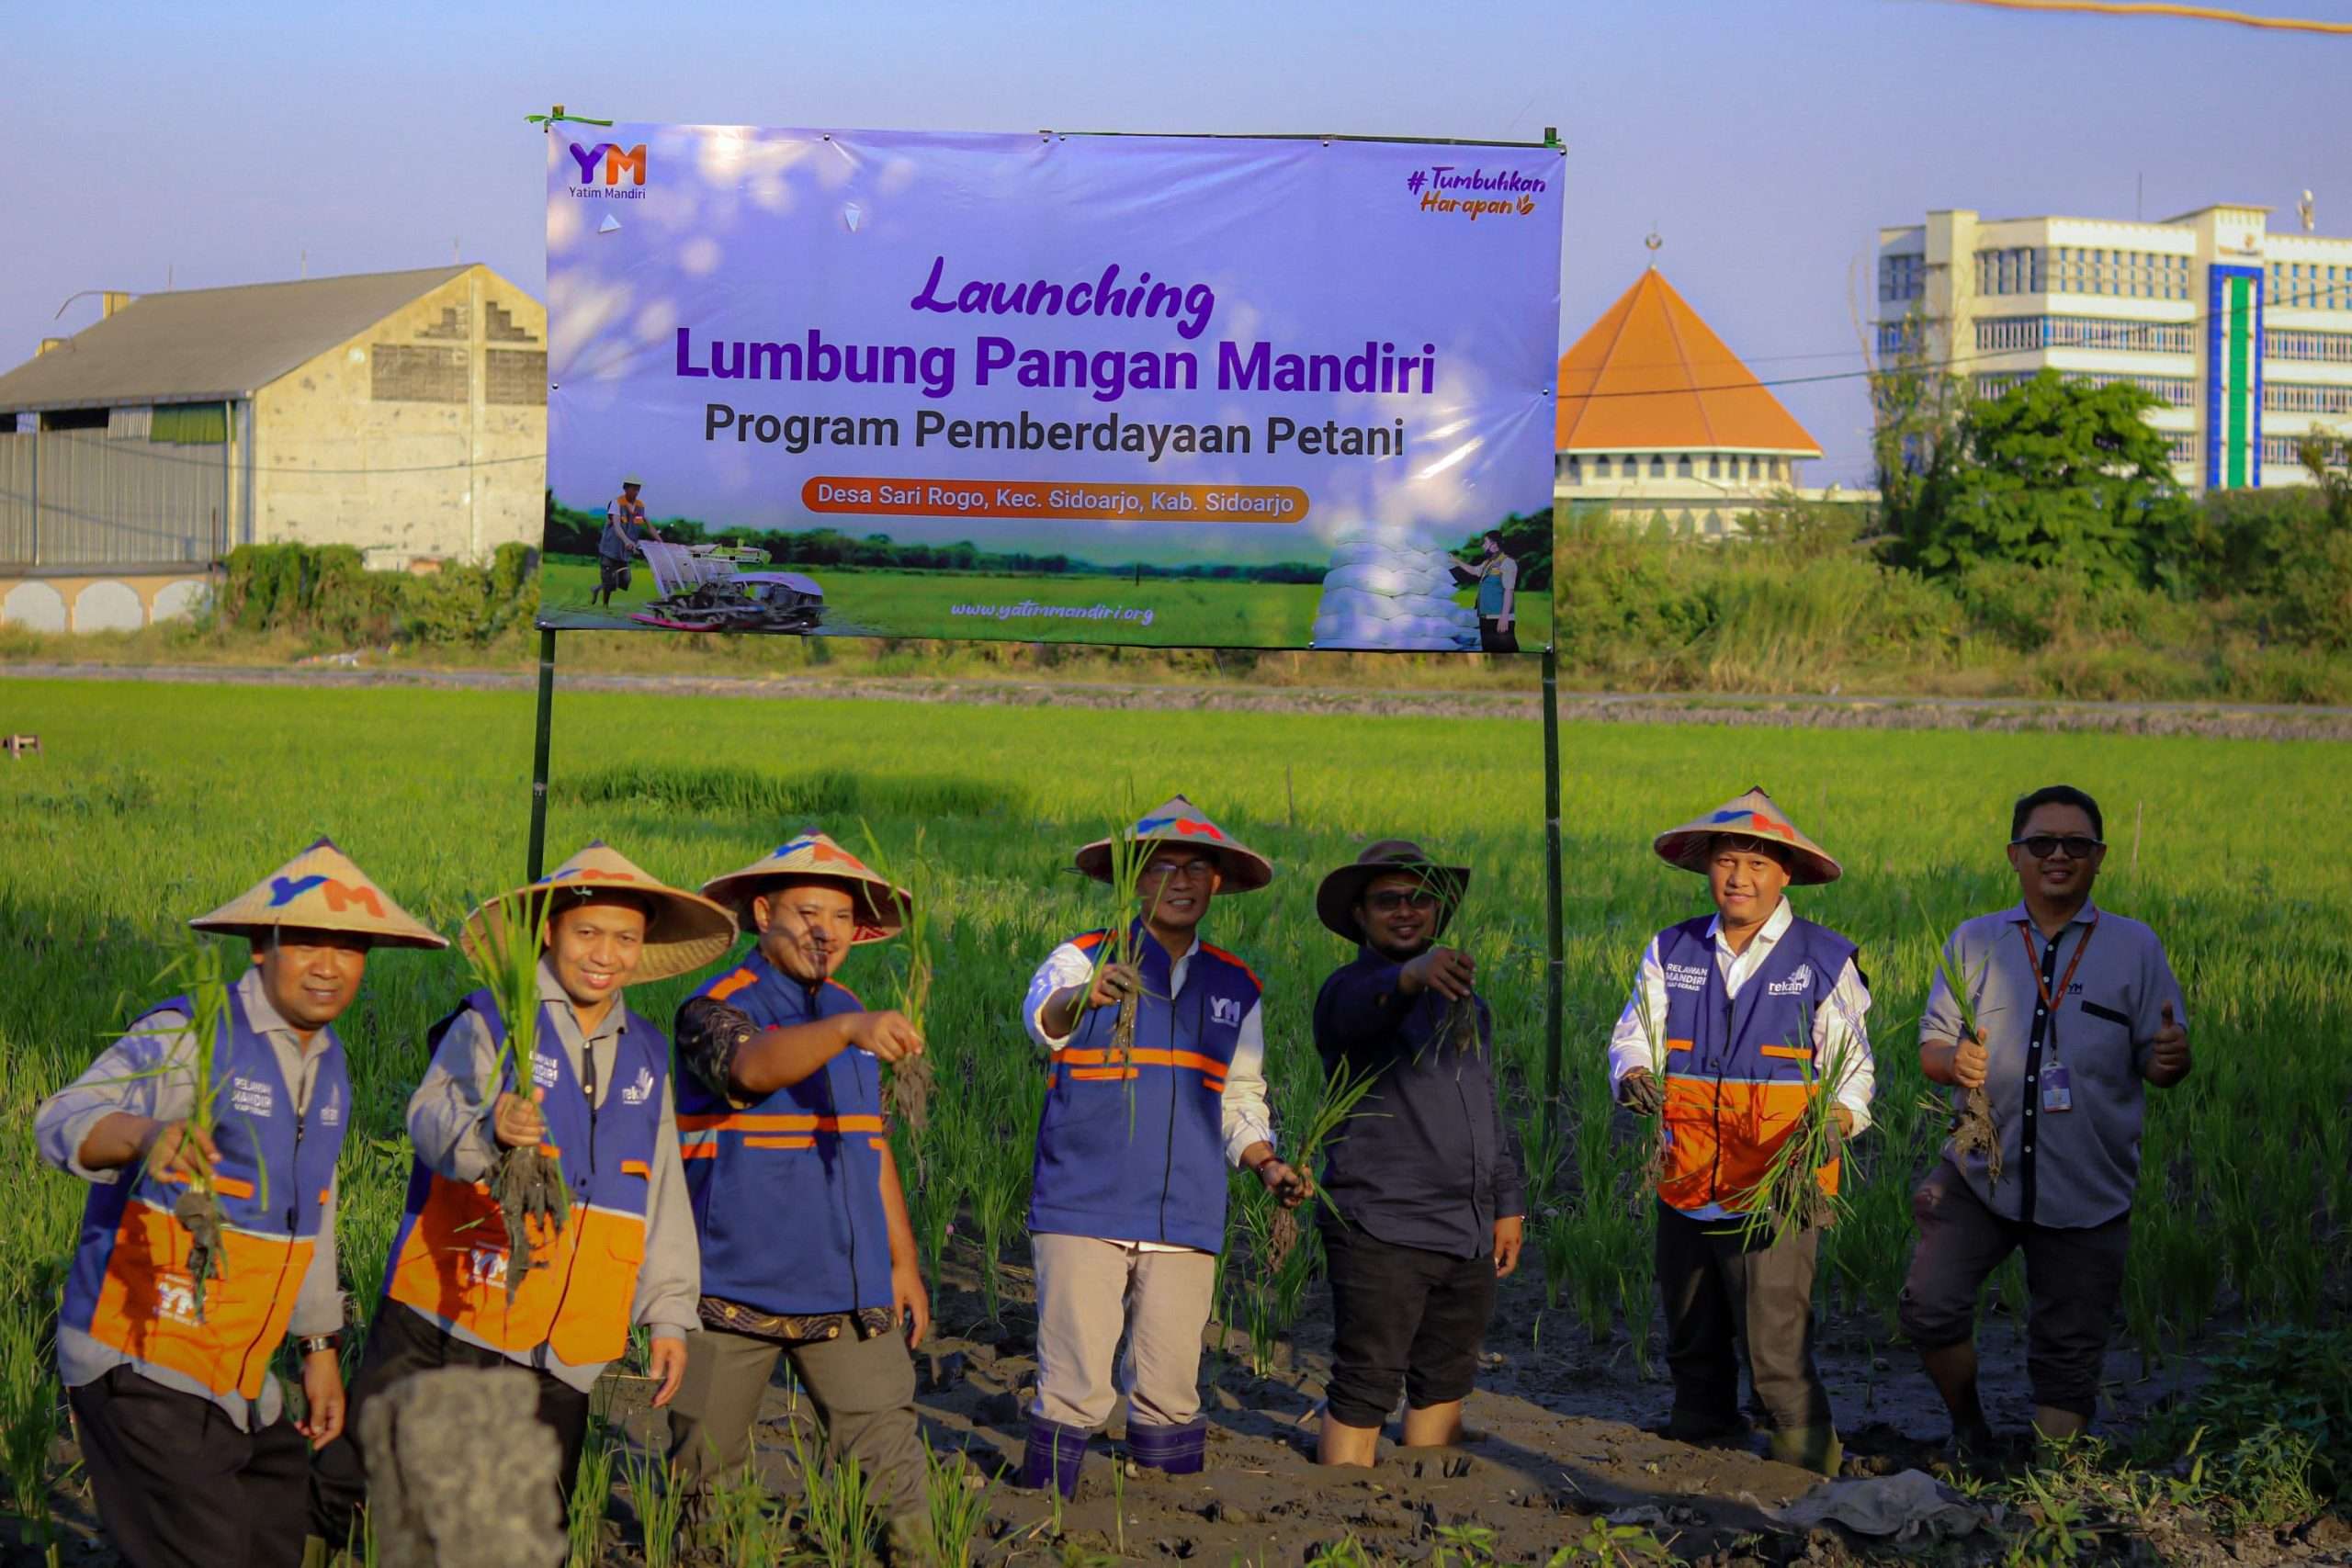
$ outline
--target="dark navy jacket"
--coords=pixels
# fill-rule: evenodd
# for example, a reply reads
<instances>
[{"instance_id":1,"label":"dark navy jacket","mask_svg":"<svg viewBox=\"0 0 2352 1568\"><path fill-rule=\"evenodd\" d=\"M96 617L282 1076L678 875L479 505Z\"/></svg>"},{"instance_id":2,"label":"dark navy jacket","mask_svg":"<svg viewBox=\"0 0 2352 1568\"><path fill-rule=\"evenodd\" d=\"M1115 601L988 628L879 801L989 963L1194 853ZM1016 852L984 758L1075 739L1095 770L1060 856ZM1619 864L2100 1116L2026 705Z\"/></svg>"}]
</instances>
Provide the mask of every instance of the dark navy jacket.
<instances>
[{"instance_id":1,"label":"dark navy jacket","mask_svg":"<svg viewBox=\"0 0 2352 1568\"><path fill-rule=\"evenodd\" d=\"M1483 998L1477 999L1479 1044L1471 1051L1433 1040L1450 1004L1431 991L1406 998L1396 989L1401 965L1363 946L1355 959L1326 978L1314 1010L1314 1039L1328 1072L1343 1061L1355 1072L1376 1072L1379 1080L1329 1144L1322 1184L1345 1221L1380 1241L1468 1259L1491 1251L1494 1222L1524 1213L1521 1169L1499 1111L1493 1066L1491 1015Z\"/></svg>"}]
</instances>

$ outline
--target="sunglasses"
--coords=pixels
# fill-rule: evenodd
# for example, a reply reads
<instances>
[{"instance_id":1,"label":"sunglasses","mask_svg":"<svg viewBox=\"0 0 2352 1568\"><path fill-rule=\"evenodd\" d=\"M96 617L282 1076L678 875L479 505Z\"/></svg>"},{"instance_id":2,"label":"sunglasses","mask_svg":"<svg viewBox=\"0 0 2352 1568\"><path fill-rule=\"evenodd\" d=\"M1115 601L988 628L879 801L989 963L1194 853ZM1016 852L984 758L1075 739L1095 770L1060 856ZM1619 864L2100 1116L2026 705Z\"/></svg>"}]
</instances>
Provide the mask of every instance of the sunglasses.
<instances>
[{"instance_id":1,"label":"sunglasses","mask_svg":"<svg viewBox=\"0 0 2352 1568\"><path fill-rule=\"evenodd\" d=\"M1423 889L1386 889L1367 895L1366 903L1376 912L1388 913L1408 908L1422 912L1436 908L1439 902L1437 895Z\"/></svg>"},{"instance_id":2,"label":"sunglasses","mask_svg":"<svg viewBox=\"0 0 2352 1568\"><path fill-rule=\"evenodd\" d=\"M2094 852L2104 847L2104 840L2083 835L2033 835L2011 840L2011 847L2024 847L2031 858L2045 859L2062 852L2068 860L2087 860Z\"/></svg>"}]
</instances>

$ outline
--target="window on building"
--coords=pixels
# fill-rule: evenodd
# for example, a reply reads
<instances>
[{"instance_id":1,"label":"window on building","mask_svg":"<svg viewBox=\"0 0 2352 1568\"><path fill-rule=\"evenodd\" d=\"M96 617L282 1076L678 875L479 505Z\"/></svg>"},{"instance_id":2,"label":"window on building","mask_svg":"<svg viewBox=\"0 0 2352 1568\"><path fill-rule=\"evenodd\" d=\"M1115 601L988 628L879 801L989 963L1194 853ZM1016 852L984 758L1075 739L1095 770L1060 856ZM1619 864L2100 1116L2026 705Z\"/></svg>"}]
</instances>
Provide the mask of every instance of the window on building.
<instances>
[{"instance_id":1,"label":"window on building","mask_svg":"<svg viewBox=\"0 0 2352 1568\"><path fill-rule=\"evenodd\" d=\"M491 404L543 405L547 395L547 354L541 350L490 349L485 352L485 399Z\"/></svg>"},{"instance_id":2,"label":"window on building","mask_svg":"<svg viewBox=\"0 0 2352 1568\"><path fill-rule=\"evenodd\" d=\"M38 416L41 433L66 433L86 431L105 432L109 426L111 411L105 407L82 409L61 409L43 412Z\"/></svg>"},{"instance_id":3,"label":"window on building","mask_svg":"<svg viewBox=\"0 0 2352 1568\"><path fill-rule=\"evenodd\" d=\"M1707 469L1707 477L1712 479L1719 479L1722 476L1722 460L1720 455L1711 455L1708 459Z\"/></svg>"},{"instance_id":4,"label":"window on building","mask_svg":"<svg viewBox=\"0 0 2352 1568\"><path fill-rule=\"evenodd\" d=\"M1690 455L1684 453L1677 457L1676 468L1677 477L1683 479L1691 479L1694 473L1692 459Z\"/></svg>"},{"instance_id":5,"label":"window on building","mask_svg":"<svg viewBox=\"0 0 2352 1568\"><path fill-rule=\"evenodd\" d=\"M2264 338L2266 358L2284 361L2335 364L2352 364L2352 333L2274 329L2265 332Z\"/></svg>"},{"instance_id":6,"label":"window on building","mask_svg":"<svg viewBox=\"0 0 2352 1568\"><path fill-rule=\"evenodd\" d=\"M466 402L469 396L468 354L464 347L445 347L379 343L370 351L372 401Z\"/></svg>"},{"instance_id":7,"label":"window on building","mask_svg":"<svg viewBox=\"0 0 2352 1568\"><path fill-rule=\"evenodd\" d=\"M1563 470L1564 477L1566 482L1572 485L1579 485L1585 481L1580 460L1576 456L1569 456L1565 460Z\"/></svg>"},{"instance_id":8,"label":"window on building","mask_svg":"<svg viewBox=\"0 0 2352 1568\"><path fill-rule=\"evenodd\" d=\"M2093 348L2141 353L2187 355L2194 352L2195 327L2190 323L2126 321L2093 317L1984 317L1976 322L1976 348L1981 352L2026 351L2063 347Z\"/></svg>"},{"instance_id":9,"label":"window on building","mask_svg":"<svg viewBox=\"0 0 2352 1568\"><path fill-rule=\"evenodd\" d=\"M1649 459L1649 476L1654 479L1663 479L1668 475L1664 456L1653 454Z\"/></svg>"},{"instance_id":10,"label":"window on building","mask_svg":"<svg viewBox=\"0 0 2352 1568\"><path fill-rule=\"evenodd\" d=\"M227 408L222 402L157 405L153 411L149 439L160 445L220 445L227 440Z\"/></svg>"},{"instance_id":11,"label":"window on building","mask_svg":"<svg viewBox=\"0 0 2352 1568\"><path fill-rule=\"evenodd\" d=\"M1879 297L1882 301L1901 302L1921 298L1924 294L1926 266L1924 254L1914 253L1882 255L1880 260Z\"/></svg>"},{"instance_id":12,"label":"window on building","mask_svg":"<svg viewBox=\"0 0 2352 1568\"><path fill-rule=\"evenodd\" d=\"M2266 378L2264 384L2264 406L2267 412L2338 415L2352 414L2352 386L2299 383Z\"/></svg>"}]
</instances>

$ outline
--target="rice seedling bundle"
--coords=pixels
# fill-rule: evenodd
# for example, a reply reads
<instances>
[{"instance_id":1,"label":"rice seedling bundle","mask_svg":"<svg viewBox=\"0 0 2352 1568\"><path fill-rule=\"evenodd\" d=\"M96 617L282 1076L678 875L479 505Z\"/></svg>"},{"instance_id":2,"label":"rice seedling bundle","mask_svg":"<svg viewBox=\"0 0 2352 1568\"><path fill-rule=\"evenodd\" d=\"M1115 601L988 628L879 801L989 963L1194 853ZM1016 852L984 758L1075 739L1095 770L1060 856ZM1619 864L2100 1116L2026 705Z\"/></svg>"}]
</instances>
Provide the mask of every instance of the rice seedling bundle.
<instances>
[{"instance_id":1,"label":"rice seedling bundle","mask_svg":"<svg viewBox=\"0 0 2352 1568\"><path fill-rule=\"evenodd\" d=\"M892 869L870 825L860 820L866 844L868 868L908 895L899 942L902 956L892 974L889 994L892 1007L907 1018L917 1035L925 1041L926 1052L889 1065L884 1092L885 1114L919 1135L927 1130L935 1068L930 1055L929 1006L933 979L933 962L929 933L930 889L921 882L923 829L916 829L913 853L905 868Z\"/></svg>"},{"instance_id":2,"label":"rice seedling bundle","mask_svg":"<svg viewBox=\"0 0 2352 1568\"><path fill-rule=\"evenodd\" d=\"M538 975L548 928L550 896L543 892L522 891L504 895L487 905L474 942L461 945L477 987L489 993L506 1028L494 1061L492 1083L519 1096L528 1096L541 1011ZM503 1148L493 1164L489 1183L504 1225L507 1248L506 1288L510 1303L537 1262L537 1253L551 1245L570 1218L571 1197L561 1173L560 1154L542 1145Z\"/></svg>"}]
</instances>

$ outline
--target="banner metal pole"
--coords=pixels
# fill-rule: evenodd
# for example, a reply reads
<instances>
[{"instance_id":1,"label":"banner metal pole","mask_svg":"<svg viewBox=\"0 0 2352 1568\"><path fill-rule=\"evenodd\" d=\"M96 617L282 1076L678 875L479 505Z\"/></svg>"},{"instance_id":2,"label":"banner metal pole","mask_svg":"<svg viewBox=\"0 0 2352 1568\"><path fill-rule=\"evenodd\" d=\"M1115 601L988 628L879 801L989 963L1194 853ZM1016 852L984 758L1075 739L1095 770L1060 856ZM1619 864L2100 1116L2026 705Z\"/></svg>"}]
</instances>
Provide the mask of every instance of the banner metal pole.
<instances>
[{"instance_id":1,"label":"banner metal pole","mask_svg":"<svg viewBox=\"0 0 2352 1568\"><path fill-rule=\"evenodd\" d=\"M1545 778L1546 888L1547 892L1546 1051L1543 1124L1547 1134L1552 1130L1561 1092L1564 1010L1565 938L1563 899L1563 862L1556 652L1548 645L1543 652L1542 677Z\"/></svg>"},{"instance_id":2,"label":"banner metal pole","mask_svg":"<svg viewBox=\"0 0 2352 1568\"><path fill-rule=\"evenodd\" d=\"M526 881L535 883L543 876L557 640L557 632L549 626L541 628L537 698L531 809Z\"/></svg>"}]
</instances>

